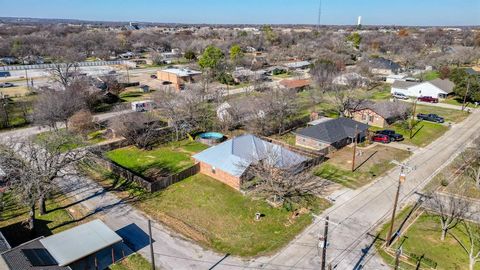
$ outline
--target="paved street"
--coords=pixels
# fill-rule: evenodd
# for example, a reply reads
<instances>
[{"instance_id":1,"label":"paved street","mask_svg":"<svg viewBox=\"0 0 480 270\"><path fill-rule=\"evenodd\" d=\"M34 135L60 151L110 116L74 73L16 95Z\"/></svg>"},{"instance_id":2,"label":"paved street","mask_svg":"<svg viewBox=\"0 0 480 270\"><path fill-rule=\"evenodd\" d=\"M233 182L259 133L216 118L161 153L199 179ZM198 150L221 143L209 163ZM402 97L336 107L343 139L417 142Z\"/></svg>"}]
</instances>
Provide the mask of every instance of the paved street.
<instances>
[{"instance_id":1,"label":"paved street","mask_svg":"<svg viewBox=\"0 0 480 270\"><path fill-rule=\"evenodd\" d=\"M378 257L374 256L374 248L368 248L374 238L368 234L374 233L376 226L389 217L398 177L399 169L394 169L390 173L371 184L358 190L348 190L337 193L335 205L323 214L322 218L328 215L332 223L330 227L330 245L328 251L328 261L334 265L336 269L353 269L357 266L364 265L364 269L389 269ZM157 223L154 223L153 234L155 241L155 254L157 265L164 269L207 269L215 265L215 269L318 269L320 264L317 247L319 235L323 234L324 221L320 218L286 247L273 256L262 257L246 261L233 257L224 258L225 254L218 254L204 249ZM113 194L106 192L93 181L83 177L69 177L60 181L60 186L85 208L102 219L114 229L128 228L134 236L126 239L130 247L148 258L148 248L145 241L145 235L148 217L119 199ZM480 127L480 113L476 112L462 123L455 125L443 136L424 149L416 149L408 164L417 169L407 175L407 180L401 192L401 201L403 205L418 198L413 192L420 190L431 178L438 171L458 154L466 144L473 139ZM1 136L23 136L37 132L36 127L2 133Z\"/></svg>"}]
</instances>

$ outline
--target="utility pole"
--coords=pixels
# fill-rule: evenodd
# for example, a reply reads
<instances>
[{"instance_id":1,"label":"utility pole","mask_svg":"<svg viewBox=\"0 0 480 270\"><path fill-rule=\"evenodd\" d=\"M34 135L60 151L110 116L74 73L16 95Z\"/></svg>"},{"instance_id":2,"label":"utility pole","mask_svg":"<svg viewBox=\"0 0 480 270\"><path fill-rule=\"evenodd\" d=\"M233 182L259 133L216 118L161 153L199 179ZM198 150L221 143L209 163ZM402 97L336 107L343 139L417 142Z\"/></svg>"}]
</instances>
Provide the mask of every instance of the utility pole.
<instances>
[{"instance_id":1,"label":"utility pole","mask_svg":"<svg viewBox=\"0 0 480 270\"><path fill-rule=\"evenodd\" d=\"M151 220L148 220L149 238L150 249L151 257L152 270L155 270L155 262L154 257L153 242L151 226Z\"/></svg>"},{"instance_id":2,"label":"utility pole","mask_svg":"<svg viewBox=\"0 0 480 270\"><path fill-rule=\"evenodd\" d=\"M129 85L130 82L129 69L128 64L125 65L127 74L127 81Z\"/></svg>"},{"instance_id":3,"label":"utility pole","mask_svg":"<svg viewBox=\"0 0 480 270\"><path fill-rule=\"evenodd\" d=\"M390 226L386 241L386 246L390 246L392 240L392 236L395 218L398 201L402 183L405 181L406 177L405 172L404 174L405 168L411 170L413 169L404 164L394 161L391 162L399 165L401 169L399 177L397 189L393 207L392 215L390 223Z\"/></svg>"},{"instance_id":4,"label":"utility pole","mask_svg":"<svg viewBox=\"0 0 480 270\"><path fill-rule=\"evenodd\" d=\"M25 76L26 82L27 90L30 91L29 82L27 69L25 67Z\"/></svg>"},{"instance_id":5,"label":"utility pole","mask_svg":"<svg viewBox=\"0 0 480 270\"><path fill-rule=\"evenodd\" d=\"M400 245L396 250L395 265L394 269L397 270L399 269L400 257L401 256L403 252L402 251L402 247L405 240L405 238Z\"/></svg>"},{"instance_id":6,"label":"utility pole","mask_svg":"<svg viewBox=\"0 0 480 270\"><path fill-rule=\"evenodd\" d=\"M352 168L351 169L353 173L355 170L356 153L356 150L358 138L358 125L356 125L355 128L355 133L353 149L352 166Z\"/></svg>"},{"instance_id":7,"label":"utility pole","mask_svg":"<svg viewBox=\"0 0 480 270\"><path fill-rule=\"evenodd\" d=\"M411 121L410 122L410 134L409 136L411 140L412 138L414 125L416 110L418 98L416 98L414 102L412 117Z\"/></svg>"},{"instance_id":8,"label":"utility pole","mask_svg":"<svg viewBox=\"0 0 480 270\"><path fill-rule=\"evenodd\" d=\"M464 111L466 106L466 102L470 86L470 80L468 77L467 82L467 84L466 93L465 93L462 105L462 111Z\"/></svg>"},{"instance_id":9,"label":"utility pole","mask_svg":"<svg viewBox=\"0 0 480 270\"><path fill-rule=\"evenodd\" d=\"M322 270L326 270L326 257L327 253L328 237L328 229L329 221L329 217L328 215L325 219L325 223L324 236L323 242L322 259L322 264L321 268Z\"/></svg>"}]
</instances>

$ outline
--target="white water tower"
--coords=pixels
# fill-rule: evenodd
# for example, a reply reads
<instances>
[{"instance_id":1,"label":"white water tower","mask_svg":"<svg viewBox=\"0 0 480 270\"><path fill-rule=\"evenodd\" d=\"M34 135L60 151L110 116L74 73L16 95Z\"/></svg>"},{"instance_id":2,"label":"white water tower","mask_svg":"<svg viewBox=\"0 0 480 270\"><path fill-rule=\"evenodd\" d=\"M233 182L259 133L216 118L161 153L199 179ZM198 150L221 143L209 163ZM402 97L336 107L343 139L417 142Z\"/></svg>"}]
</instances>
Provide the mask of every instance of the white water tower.
<instances>
[{"instance_id":1,"label":"white water tower","mask_svg":"<svg viewBox=\"0 0 480 270\"><path fill-rule=\"evenodd\" d=\"M361 26L361 24L362 16L358 16L357 25L357 26Z\"/></svg>"}]
</instances>

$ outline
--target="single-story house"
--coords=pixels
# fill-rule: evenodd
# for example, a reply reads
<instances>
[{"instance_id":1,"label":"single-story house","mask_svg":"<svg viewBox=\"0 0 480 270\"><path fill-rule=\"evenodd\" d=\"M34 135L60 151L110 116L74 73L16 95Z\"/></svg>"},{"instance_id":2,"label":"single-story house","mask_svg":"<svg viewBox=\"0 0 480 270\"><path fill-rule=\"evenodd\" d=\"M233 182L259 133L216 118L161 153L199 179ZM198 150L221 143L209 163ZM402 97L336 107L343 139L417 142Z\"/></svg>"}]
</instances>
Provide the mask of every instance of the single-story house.
<instances>
[{"instance_id":1,"label":"single-story house","mask_svg":"<svg viewBox=\"0 0 480 270\"><path fill-rule=\"evenodd\" d=\"M296 145L316 150L323 150L325 149L329 150L339 149L351 143L356 136L357 136L358 141L362 141L367 135L369 125L347 118L342 117L335 119L323 119L308 127L300 130L295 133L296 137Z\"/></svg>"},{"instance_id":2,"label":"single-story house","mask_svg":"<svg viewBox=\"0 0 480 270\"><path fill-rule=\"evenodd\" d=\"M280 81L280 84L283 88L291 90L300 91L301 91L309 87L311 83L312 82L308 79L295 79L289 80L285 79L285 80Z\"/></svg>"},{"instance_id":3,"label":"single-story house","mask_svg":"<svg viewBox=\"0 0 480 270\"><path fill-rule=\"evenodd\" d=\"M121 244L122 238L101 221L97 219L92 221L67 230L47 237L40 237L22 244L16 247L8 249L0 254L0 269L13 270L26 270L30 269L47 270L65 270L88 269L97 269L102 270L107 268L115 261L123 257Z\"/></svg>"},{"instance_id":4,"label":"single-story house","mask_svg":"<svg viewBox=\"0 0 480 270\"><path fill-rule=\"evenodd\" d=\"M249 69L243 68L237 68L233 73L232 71L232 76L237 83L252 81L257 81L266 80L266 72L265 70L261 70L253 71Z\"/></svg>"},{"instance_id":5,"label":"single-story house","mask_svg":"<svg viewBox=\"0 0 480 270\"><path fill-rule=\"evenodd\" d=\"M471 68L466 68L465 71L467 74L475 76L480 76L480 68L474 69L476 68L473 68L469 67Z\"/></svg>"},{"instance_id":6,"label":"single-story house","mask_svg":"<svg viewBox=\"0 0 480 270\"><path fill-rule=\"evenodd\" d=\"M188 69L186 68L168 68L163 70L157 71L157 78L160 80L169 82L173 84L177 90L183 89L186 83L192 83L199 80L202 73L203 72Z\"/></svg>"},{"instance_id":7,"label":"single-story house","mask_svg":"<svg viewBox=\"0 0 480 270\"><path fill-rule=\"evenodd\" d=\"M368 61L370 68L370 72L374 74L387 76L388 75L396 74L400 71L401 67L400 65L391 60L380 57L376 58L373 58Z\"/></svg>"},{"instance_id":8,"label":"single-story house","mask_svg":"<svg viewBox=\"0 0 480 270\"><path fill-rule=\"evenodd\" d=\"M356 121L364 123L373 126L384 128L398 120L407 118L410 112L410 107L407 103L399 101L392 102L388 101L380 102L375 102L367 101L354 108L349 112L345 112L349 115Z\"/></svg>"},{"instance_id":9,"label":"single-story house","mask_svg":"<svg viewBox=\"0 0 480 270\"><path fill-rule=\"evenodd\" d=\"M282 65L284 66L291 70L307 69L311 66L311 62L307 61L298 61L294 62L288 62Z\"/></svg>"},{"instance_id":10,"label":"single-story house","mask_svg":"<svg viewBox=\"0 0 480 270\"><path fill-rule=\"evenodd\" d=\"M400 93L413 97L430 96L436 98L446 98L449 94L453 93L453 91L455 84L447 79L442 79L438 78L433 80L424 82L395 81L392 85L391 92L394 93Z\"/></svg>"},{"instance_id":11,"label":"single-story house","mask_svg":"<svg viewBox=\"0 0 480 270\"><path fill-rule=\"evenodd\" d=\"M218 180L238 190L240 190L243 183L251 178L247 172L248 167L254 162L262 160L267 161L280 168L291 169L297 168L303 164L308 159L281 146L268 142L250 134L246 134L226 141L222 143L207 149L193 156L196 161L200 163L200 172Z\"/></svg>"},{"instance_id":12,"label":"single-story house","mask_svg":"<svg viewBox=\"0 0 480 270\"><path fill-rule=\"evenodd\" d=\"M246 98L237 99L226 101L219 105L216 110L217 118L222 121L232 121L240 123L243 123L250 120L261 117L265 117L267 113L266 107L262 105L261 101L254 97L244 97Z\"/></svg>"},{"instance_id":13,"label":"single-story house","mask_svg":"<svg viewBox=\"0 0 480 270\"><path fill-rule=\"evenodd\" d=\"M360 75L360 74L353 72L348 72L350 73L345 73L338 76L333 79L332 83L338 85L347 86L352 85L356 85L361 87L365 87L369 84L369 79Z\"/></svg>"}]
</instances>

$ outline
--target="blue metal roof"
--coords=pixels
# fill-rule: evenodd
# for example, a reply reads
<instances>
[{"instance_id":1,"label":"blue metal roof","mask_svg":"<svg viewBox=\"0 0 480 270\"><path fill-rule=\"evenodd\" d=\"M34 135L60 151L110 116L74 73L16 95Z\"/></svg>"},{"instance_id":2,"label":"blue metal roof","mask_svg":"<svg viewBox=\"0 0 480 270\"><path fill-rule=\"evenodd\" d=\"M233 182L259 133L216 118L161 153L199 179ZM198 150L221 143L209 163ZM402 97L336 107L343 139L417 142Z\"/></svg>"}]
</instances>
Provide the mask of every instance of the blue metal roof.
<instances>
[{"instance_id":1,"label":"blue metal roof","mask_svg":"<svg viewBox=\"0 0 480 270\"><path fill-rule=\"evenodd\" d=\"M308 159L278 145L273 144L263 140L253 135L247 134L231 139L220 144L205 150L193 156L197 160L206 163L230 174L235 176L240 177L252 162L265 159L275 163L275 165L282 168L286 168L294 166Z\"/></svg>"}]
</instances>

